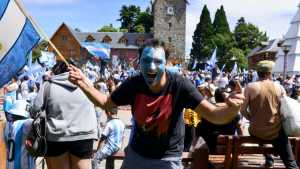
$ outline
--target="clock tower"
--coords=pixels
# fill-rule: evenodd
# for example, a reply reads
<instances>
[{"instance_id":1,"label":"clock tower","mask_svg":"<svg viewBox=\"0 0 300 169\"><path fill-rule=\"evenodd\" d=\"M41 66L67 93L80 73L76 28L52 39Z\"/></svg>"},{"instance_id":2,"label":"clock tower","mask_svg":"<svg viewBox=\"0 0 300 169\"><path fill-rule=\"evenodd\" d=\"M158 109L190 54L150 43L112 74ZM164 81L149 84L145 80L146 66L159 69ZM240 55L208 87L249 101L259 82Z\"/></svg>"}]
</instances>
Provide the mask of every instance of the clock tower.
<instances>
[{"instance_id":1,"label":"clock tower","mask_svg":"<svg viewBox=\"0 0 300 169\"><path fill-rule=\"evenodd\" d=\"M154 0L152 5L152 9L154 17L154 37L162 40L167 43L170 49L170 57L174 57L180 59L184 59L185 55L185 45L186 23L186 10L187 0Z\"/></svg>"}]
</instances>

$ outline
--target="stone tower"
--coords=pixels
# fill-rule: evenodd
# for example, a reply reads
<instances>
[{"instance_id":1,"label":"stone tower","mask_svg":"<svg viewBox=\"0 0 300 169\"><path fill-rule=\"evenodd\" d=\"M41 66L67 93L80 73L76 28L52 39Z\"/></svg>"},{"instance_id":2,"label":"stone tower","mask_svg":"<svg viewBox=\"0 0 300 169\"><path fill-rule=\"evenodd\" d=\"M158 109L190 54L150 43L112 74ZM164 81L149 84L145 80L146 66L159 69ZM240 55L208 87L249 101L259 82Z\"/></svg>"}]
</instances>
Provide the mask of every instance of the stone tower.
<instances>
[{"instance_id":1,"label":"stone tower","mask_svg":"<svg viewBox=\"0 0 300 169\"><path fill-rule=\"evenodd\" d=\"M185 55L185 45L186 23L186 10L187 0L153 0L152 4L153 4L152 8L154 16L154 37L164 41L168 44L171 52L170 56L175 57L179 59L184 59Z\"/></svg>"}]
</instances>

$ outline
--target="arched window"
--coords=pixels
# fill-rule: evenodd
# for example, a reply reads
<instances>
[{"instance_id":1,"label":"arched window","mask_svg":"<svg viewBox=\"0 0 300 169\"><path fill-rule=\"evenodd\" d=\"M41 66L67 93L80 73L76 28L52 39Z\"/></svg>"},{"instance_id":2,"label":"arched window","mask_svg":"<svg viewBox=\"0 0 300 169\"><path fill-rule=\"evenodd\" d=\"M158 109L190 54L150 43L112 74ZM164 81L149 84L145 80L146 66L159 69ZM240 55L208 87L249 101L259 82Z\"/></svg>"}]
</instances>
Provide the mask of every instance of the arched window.
<instances>
[{"instance_id":1,"label":"arched window","mask_svg":"<svg viewBox=\"0 0 300 169\"><path fill-rule=\"evenodd\" d=\"M89 35L87 36L85 41L88 42L96 41L95 40L95 38L91 35Z\"/></svg>"},{"instance_id":2,"label":"arched window","mask_svg":"<svg viewBox=\"0 0 300 169\"><path fill-rule=\"evenodd\" d=\"M128 43L128 39L127 38L123 36L123 37L120 38L119 41L120 44L124 44L127 45Z\"/></svg>"},{"instance_id":3,"label":"arched window","mask_svg":"<svg viewBox=\"0 0 300 169\"><path fill-rule=\"evenodd\" d=\"M145 40L143 37L138 37L136 41L136 45L138 46L142 46L144 44Z\"/></svg>"},{"instance_id":4,"label":"arched window","mask_svg":"<svg viewBox=\"0 0 300 169\"><path fill-rule=\"evenodd\" d=\"M110 36L107 35L106 34L102 40L103 44L104 43L110 44L112 40Z\"/></svg>"}]
</instances>

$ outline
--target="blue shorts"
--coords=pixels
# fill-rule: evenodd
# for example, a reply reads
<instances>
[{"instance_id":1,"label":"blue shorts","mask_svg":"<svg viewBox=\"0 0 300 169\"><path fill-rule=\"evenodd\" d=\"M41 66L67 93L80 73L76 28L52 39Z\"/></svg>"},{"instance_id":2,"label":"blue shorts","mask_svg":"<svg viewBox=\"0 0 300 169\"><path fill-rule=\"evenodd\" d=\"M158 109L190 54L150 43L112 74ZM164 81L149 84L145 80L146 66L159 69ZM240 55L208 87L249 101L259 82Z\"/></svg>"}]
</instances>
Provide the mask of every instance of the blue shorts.
<instances>
[{"instance_id":1,"label":"blue shorts","mask_svg":"<svg viewBox=\"0 0 300 169\"><path fill-rule=\"evenodd\" d=\"M183 169L181 159L180 157L176 157L173 159L152 159L143 157L139 155L129 146L127 146L125 150L125 156L121 169Z\"/></svg>"}]
</instances>

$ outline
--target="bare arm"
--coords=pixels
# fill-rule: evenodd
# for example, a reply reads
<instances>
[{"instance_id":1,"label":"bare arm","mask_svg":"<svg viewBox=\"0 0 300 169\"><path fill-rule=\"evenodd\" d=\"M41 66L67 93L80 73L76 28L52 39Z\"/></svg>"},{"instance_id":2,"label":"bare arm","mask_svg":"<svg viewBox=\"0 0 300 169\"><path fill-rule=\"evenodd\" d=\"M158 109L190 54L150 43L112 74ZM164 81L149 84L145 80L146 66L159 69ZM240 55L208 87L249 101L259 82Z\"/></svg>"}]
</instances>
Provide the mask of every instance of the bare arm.
<instances>
[{"instance_id":1,"label":"bare arm","mask_svg":"<svg viewBox=\"0 0 300 169\"><path fill-rule=\"evenodd\" d=\"M244 92L245 100L241 108L241 113L245 118L249 120L251 115L249 111L248 110L249 103L250 99L249 90L251 90L247 87L246 87Z\"/></svg>"},{"instance_id":2,"label":"bare arm","mask_svg":"<svg viewBox=\"0 0 300 169\"><path fill-rule=\"evenodd\" d=\"M233 120L236 116L237 115L241 105L243 101L243 97L240 93L239 95L233 96L237 98L229 98L227 104L226 104L222 107L217 107L206 100L204 100L196 107L195 111L198 113L207 120L215 124L225 124Z\"/></svg>"}]
</instances>

